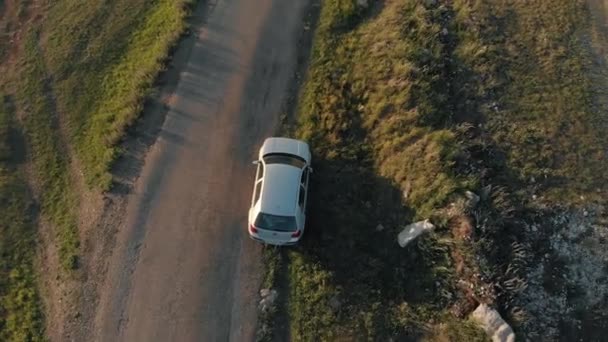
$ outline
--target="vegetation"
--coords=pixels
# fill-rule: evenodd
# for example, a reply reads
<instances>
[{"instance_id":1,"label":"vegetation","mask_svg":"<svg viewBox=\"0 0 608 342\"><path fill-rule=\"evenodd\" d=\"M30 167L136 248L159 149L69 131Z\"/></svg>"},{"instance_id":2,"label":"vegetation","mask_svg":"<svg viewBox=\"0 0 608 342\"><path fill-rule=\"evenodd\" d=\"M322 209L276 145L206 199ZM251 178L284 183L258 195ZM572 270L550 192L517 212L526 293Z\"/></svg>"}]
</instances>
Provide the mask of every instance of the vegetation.
<instances>
[{"instance_id":1,"label":"vegetation","mask_svg":"<svg viewBox=\"0 0 608 342\"><path fill-rule=\"evenodd\" d=\"M43 62L40 58L39 47L37 43L37 32L32 30L25 39L22 73L19 74L21 79L17 93L17 106L27 113L24 122L24 129L27 138L33 166L34 177L41 190L41 204L42 214L55 226L59 250L59 256L62 266L67 270L77 268L77 261L79 242L76 219L74 209L75 199L73 191L70 187L70 178L68 168L68 157L65 145L57 135L59 128L57 113L54 107L52 94L48 88L48 81Z\"/></svg>"},{"instance_id":2,"label":"vegetation","mask_svg":"<svg viewBox=\"0 0 608 342\"><path fill-rule=\"evenodd\" d=\"M280 286L277 272L280 272L281 264L281 257L275 249L265 248L262 251L262 264L265 266L261 289L275 289ZM258 323L258 327L256 337L256 342L262 342L273 341L273 337L275 333L275 322L277 319L277 308L276 303L266 311L259 312Z\"/></svg>"},{"instance_id":3,"label":"vegetation","mask_svg":"<svg viewBox=\"0 0 608 342\"><path fill-rule=\"evenodd\" d=\"M583 214L605 204L607 159L604 150L607 145L603 115L595 105L590 52L585 41L589 35L589 14L583 2L559 1L540 1L533 5L521 2L478 2L473 5L460 0L454 4L458 20L467 30L460 30L455 55L467 69L465 74L481 75L462 83L460 97L470 99L470 106L466 113L475 113L478 119L472 123L482 125L466 143L469 157L479 161L474 168L482 176L481 183L495 185L493 208L484 208L478 216L479 245L495 281L499 284L498 303L518 333L533 339L540 338L596 339L606 333L606 328L581 311L601 311L597 302L581 295L593 288L602 302L603 288L600 278L605 277L605 271L586 266L584 260L595 260L602 252L590 242L601 238L595 226L601 224L601 214ZM565 242L560 239L563 235L579 237ZM560 310L551 310L559 302L564 303ZM562 319L565 312L570 313L567 319ZM552 285L545 281L553 276Z\"/></svg>"},{"instance_id":4,"label":"vegetation","mask_svg":"<svg viewBox=\"0 0 608 342\"><path fill-rule=\"evenodd\" d=\"M445 322L440 324L428 338L423 339L423 341L438 341L443 342L462 341L481 342L485 342L490 340L484 331L480 329L475 322L468 320L456 320L449 316L443 318Z\"/></svg>"},{"instance_id":5,"label":"vegetation","mask_svg":"<svg viewBox=\"0 0 608 342\"><path fill-rule=\"evenodd\" d=\"M34 265L36 247L38 206L43 221L50 223L56 236L60 262L64 271L78 267L79 241L77 222L77 194L80 171L88 185L96 189L107 190L111 183L109 168L119 152L118 144L126 129L141 111L144 99L150 93L155 77L162 69L171 48L185 28L185 18L194 0L108 1L99 0L86 2L60 1L34 6L28 1L16 1L0 16L0 63L6 72L0 82L0 91L5 94L0 113L0 266L0 340L21 341L43 340L43 326ZM28 185L32 185L39 203L35 203Z\"/></svg>"},{"instance_id":6,"label":"vegetation","mask_svg":"<svg viewBox=\"0 0 608 342\"><path fill-rule=\"evenodd\" d=\"M167 54L185 27L185 17L193 0L123 1L110 2L98 0L85 2L61 1L51 7L47 19L41 28L44 33L42 38L43 52L50 73L55 79L55 91L58 109L65 117L70 142L74 145L77 156L81 162L87 185L108 189L111 184L110 165L120 152L117 144L124 134L125 130L134 120L141 111L145 97L150 90L156 76L162 70ZM65 13L80 13L76 16L66 16Z\"/></svg>"},{"instance_id":7,"label":"vegetation","mask_svg":"<svg viewBox=\"0 0 608 342\"><path fill-rule=\"evenodd\" d=\"M291 253L290 258L289 273L290 279L292 284L296 284L291 290L289 303L292 329L291 335L296 340L331 340L336 338L337 321L337 317L330 306L329 302L333 296L337 296L337 286L333 284L331 273L324 269L319 265L313 262L307 262L302 254L296 253Z\"/></svg>"},{"instance_id":8,"label":"vegetation","mask_svg":"<svg viewBox=\"0 0 608 342\"><path fill-rule=\"evenodd\" d=\"M526 316L515 299L525 289L526 263L542 235L530 236L525 228L551 212L543 208L569 207L603 200L597 196L606 183L605 137L602 133L598 111L593 110L588 71L588 55L581 41L588 13L580 2L562 1L519 2L505 1L426 1L406 0L376 3L370 9L358 8L355 1L324 1L312 55L312 61L299 108L299 127L295 135L310 142L315 152L315 172L311 193L307 233L302 246L290 253L290 316L294 340L331 340L356 336L373 340L414 338L476 341L481 336L478 328L462 318L479 299L496 303L521 334L530 332L519 323ZM396 235L405 224L429 217L439 228L402 250L396 244ZM460 198L466 188L483 194L482 205L471 212ZM461 287L462 280L474 290Z\"/></svg>"},{"instance_id":9,"label":"vegetation","mask_svg":"<svg viewBox=\"0 0 608 342\"><path fill-rule=\"evenodd\" d=\"M0 104L0 208L2 208L0 218L0 341L42 341L42 316L40 308L33 263L35 247L35 226L29 214L32 210L32 200L28 189L14 164L22 158L14 145L14 140L19 139L15 125L9 98L2 96Z\"/></svg>"},{"instance_id":10,"label":"vegetation","mask_svg":"<svg viewBox=\"0 0 608 342\"><path fill-rule=\"evenodd\" d=\"M606 137L601 128L601 112L594 108L589 73L590 57L583 40L589 17L582 2L567 1L540 1L534 5L517 2L501 1L495 4L483 1L471 6L465 1L458 1L455 6L460 24L466 30L459 30L459 44L455 54L472 73L485 76L463 88L462 95L470 99L473 107L467 111L478 113L480 120L485 120L487 132L504 153L506 165L512 172L507 176L521 181L521 189L532 183L532 187L549 202L561 200L570 203L580 202L580 195L597 200L598 190L607 180L608 174L602 171L606 161L603 149L606 143Z\"/></svg>"},{"instance_id":11,"label":"vegetation","mask_svg":"<svg viewBox=\"0 0 608 342\"><path fill-rule=\"evenodd\" d=\"M25 128L31 145L37 180L41 184L43 212L57 228L61 262L67 269L76 267L78 243L74 206L74 191L70 186L69 157L73 150L88 184L109 188L111 179L108 170L118 151L117 144L125 129L141 111L143 101L162 65L170 47L184 28L187 1L133 2L129 0L114 4L101 2L87 4L64 1L52 5L43 24L38 28L32 28L25 39L22 68L15 78L20 108L28 113L25 120ZM114 25L103 25L109 17ZM66 16L65 13L80 13L76 16Z\"/></svg>"},{"instance_id":12,"label":"vegetation","mask_svg":"<svg viewBox=\"0 0 608 342\"><path fill-rule=\"evenodd\" d=\"M18 108L25 113L24 128L31 151L36 183L40 186L42 213L56 228L61 262L66 269L76 268L79 242L75 212L75 196L70 168L71 157L77 158L90 185L95 184L107 189L110 184L109 166L117 154L117 144L125 129L141 111L143 101L171 46L183 29L188 1L177 3L172 1L140 2L125 1L114 4L101 2L84 4L65 1L51 5L41 27L27 27L20 67L11 77L12 85L3 85L10 91L15 91ZM113 25L103 25L109 17L113 19ZM64 13L80 13L67 17Z\"/></svg>"},{"instance_id":13,"label":"vegetation","mask_svg":"<svg viewBox=\"0 0 608 342\"><path fill-rule=\"evenodd\" d=\"M290 254L292 336L297 340L330 340L337 337L360 336L376 341L392 337L411 338L429 335L424 322L441 319L443 310L450 304L454 287L449 232L444 229L424 237L404 251L397 246L395 237L402 226L416 219L427 218L444 205L456 191L475 186L476 178L456 175L451 169L460 151L457 135L449 129L453 113L448 80L452 66L446 62L453 46L450 38L435 39L446 25L443 10L426 8L418 2L410 1L388 3L371 18L351 2L327 1L323 7L312 56L311 69L300 104L300 127L297 134L311 143L315 152L315 174L312 186L307 238L301 251Z\"/></svg>"}]
</instances>

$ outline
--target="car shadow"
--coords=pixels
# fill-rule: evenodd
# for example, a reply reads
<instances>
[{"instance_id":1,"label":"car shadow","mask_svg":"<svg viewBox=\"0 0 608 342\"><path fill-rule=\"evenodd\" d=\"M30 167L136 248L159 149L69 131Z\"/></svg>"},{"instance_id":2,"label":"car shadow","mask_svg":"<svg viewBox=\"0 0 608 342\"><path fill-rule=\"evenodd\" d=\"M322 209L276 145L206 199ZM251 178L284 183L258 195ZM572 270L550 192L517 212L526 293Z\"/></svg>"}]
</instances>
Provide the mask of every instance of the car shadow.
<instances>
[{"instance_id":1,"label":"car shadow","mask_svg":"<svg viewBox=\"0 0 608 342\"><path fill-rule=\"evenodd\" d=\"M361 312L374 311L380 321L381 330L387 332L392 330L390 320L384 318L391 314L394 304L402 303L435 305L439 303L438 287L433 272L434 265L441 263L420 250L419 244L427 244L429 237L420 238L405 248L398 246L397 235L405 225L412 222L415 212L404 204L402 191L388 179L377 175L371 165L362 165L353 160L335 159L314 159L314 173L311 178L306 229L301 244L292 248L309 262L319 265L322 269L330 272L335 286L339 289L342 306L340 313L343 317L355 317ZM415 340L423 331L400 331L399 340ZM372 308L375 303L380 303L385 309Z\"/></svg>"}]
</instances>

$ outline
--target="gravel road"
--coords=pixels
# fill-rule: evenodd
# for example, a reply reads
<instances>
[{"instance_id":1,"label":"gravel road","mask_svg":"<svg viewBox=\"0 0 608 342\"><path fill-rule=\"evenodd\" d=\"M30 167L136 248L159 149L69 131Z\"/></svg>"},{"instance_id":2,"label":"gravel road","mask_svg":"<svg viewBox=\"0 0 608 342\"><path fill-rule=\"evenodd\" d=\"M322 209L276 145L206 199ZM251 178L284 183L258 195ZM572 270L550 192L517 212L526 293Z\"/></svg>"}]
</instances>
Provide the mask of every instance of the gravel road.
<instances>
[{"instance_id":1,"label":"gravel road","mask_svg":"<svg viewBox=\"0 0 608 342\"><path fill-rule=\"evenodd\" d=\"M297 44L307 0L218 0L201 2L193 20L193 37L187 47L180 46L174 65L178 76L167 82L160 91L158 104L146 110L166 109L166 118L156 140L147 152L138 177L126 198L106 268L99 268L103 275L97 287L89 338L99 341L251 341L255 332L257 295L262 275L261 247L246 237L246 222L254 171L251 163L262 140L274 132L296 68Z\"/></svg>"}]
</instances>

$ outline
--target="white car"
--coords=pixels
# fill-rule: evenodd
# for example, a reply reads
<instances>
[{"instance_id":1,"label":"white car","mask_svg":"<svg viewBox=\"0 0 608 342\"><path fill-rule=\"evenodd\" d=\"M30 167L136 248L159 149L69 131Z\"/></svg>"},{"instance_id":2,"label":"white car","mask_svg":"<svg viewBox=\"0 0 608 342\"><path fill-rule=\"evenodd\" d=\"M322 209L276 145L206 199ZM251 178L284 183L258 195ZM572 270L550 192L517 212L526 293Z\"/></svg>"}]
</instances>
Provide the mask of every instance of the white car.
<instances>
[{"instance_id":1,"label":"white car","mask_svg":"<svg viewBox=\"0 0 608 342\"><path fill-rule=\"evenodd\" d=\"M273 137L265 140L259 152L258 160L253 162L257 167L251 205L248 218L249 225L248 230L250 237L263 243L275 245L291 245L297 243L303 234L305 225L305 213L308 189L309 176L312 172L311 163L311 153L307 143L293 139Z\"/></svg>"}]
</instances>

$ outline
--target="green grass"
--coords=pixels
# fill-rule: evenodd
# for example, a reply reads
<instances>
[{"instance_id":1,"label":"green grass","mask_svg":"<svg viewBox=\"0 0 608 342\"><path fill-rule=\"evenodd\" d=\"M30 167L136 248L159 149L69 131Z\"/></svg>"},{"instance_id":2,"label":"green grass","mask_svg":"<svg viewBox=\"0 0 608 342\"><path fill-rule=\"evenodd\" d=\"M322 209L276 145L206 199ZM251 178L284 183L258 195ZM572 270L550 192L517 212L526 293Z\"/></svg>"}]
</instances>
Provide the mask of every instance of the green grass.
<instances>
[{"instance_id":1,"label":"green grass","mask_svg":"<svg viewBox=\"0 0 608 342\"><path fill-rule=\"evenodd\" d=\"M306 260L304 256L298 253L290 253L289 258L289 275L291 283L297 285L292 287L289 295L291 336L296 341L309 341L318 340L327 341L336 339L337 330L339 329L337 316L329 305L330 298L339 292L332 280L332 274L319 265Z\"/></svg>"},{"instance_id":2,"label":"green grass","mask_svg":"<svg viewBox=\"0 0 608 342\"><path fill-rule=\"evenodd\" d=\"M117 146L127 127L141 112L142 104L173 45L185 27L185 17L193 1L126 1L90 1L83 3L65 0L53 2L46 7L29 8L30 1L20 1L17 13L10 14L22 19L36 9L45 20L31 21L22 30L19 60L0 81L0 88L14 103L17 112L8 114L2 106L0 113L0 226L0 341L43 341L43 319L37 287L34 263L37 237L34 203L27 184L34 184L39 192L40 220L50 223L54 230L62 270L72 270L78 265L79 243L76 210L78 204L72 162L82 166L86 182L93 187L108 189L111 179L108 170L120 151ZM19 148L9 138L9 127L22 130L24 148ZM24 178L26 167L33 179ZM28 161L27 167L16 164Z\"/></svg>"},{"instance_id":3,"label":"green grass","mask_svg":"<svg viewBox=\"0 0 608 342\"><path fill-rule=\"evenodd\" d=\"M66 117L70 141L74 145L88 185L107 189L111 184L110 166L120 152L117 145L128 127L141 112L144 99L149 92L156 76L162 68L165 57L185 27L185 18L192 0L124 1L109 2L98 0L85 3L61 0L51 7L48 17L43 26L44 37L43 42L45 58L51 74L55 77L57 101L60 112ZM65 13L79 13L79 16L66 16Z\"/></svg>"},{"instance_id":4,"label":"green grass","mask_svg":"<svg viewBox=\"0 0 608 342\"><path fill-rule=\"evenodd\" d=\"M389 179L398 187L408 190L408 200L417 211L417 217L426 217L432 213L432 209L442 205L451 193L460 188L474 185L473 179L459 179L450 172L450 164L458 152L458 144L454 134L445 126L451 122L452 109L446 98L450 90L444 81L447 76L448 67L444 60L449 48L447 44L429 38L437 35L440 27L436 22L441 14L426 10L420 5L405 0L405 4L382 10L381 17L367 23L354 32L338 36L328 21L342 19L346 14L339 15L334 20L331 2L322 16L313 53L312 71L304 92L300 108L301 128L298 135L314 143L316 149L328 159L369 159L379 176ZM395 24L403 19L402 28ZM356 11L349 16L357 16Z\"/></svg>"},{"instance_id":5,"label":"green grass","mask_svg":"<svg viewBox=\"0 0 608 342\"><path fill-rule=\"evenodd\" d=\"M502 201L510 202L491 213L492 231L484 237L483 250L498 277L508 277L504 264L519 269L534 257L535 250L522 251L522 246L544 246L553 226L533 236L523 233L522 222L550 222L553 215L570 210L579 210L593 204L606 205L607 177L605 170L608 163L605 152L608 143L601 111L594 106L594 87L590 52L586 41L589 37L591 19L583 2L562 1L512 2L481 2L456 1L454 5L461 23L468 28L459 33L459 45L454 54L467 68L467 72L484 75L484 77L464 82L459 96L467 98L475 105L470 107L483 123L483 134L469 143L475 159L481 160L477 167L485 176L482 182L502 185L508 194L500 196ZM579 330L569 322L576 321L573 314L559 323L561 336L569 336L573 330L578 338L591 339L606 333L605 328ZM523 322L515 310L506 314L517 330ZM518 293L501 293L501 303L511 302L511 309ZM575 289L569 288L567 297L570 305L577 306ZM520 334L534 333L544 337L546 332L536 327L531 327L537 331L515 330ZM588 317L577 317L584 326L594 325ZM551 294L551 286L563 286L554 283L546 287ZM549 274L551 266L548 262L545 266ZM505 207L517 208L515 213ZM535 260L541 260L543 256L537 255ZM587 307L583 305L579 309L586 311Z\"/></svg>"},{"instance_id":6,"label":"green grass","mask_svg":"<svg viewBox=\"0 0 608 342\"><path fill-rule=\"evenodd\" d=\"M41 58L37 39L38 35L37 31L31 30L25 39L24 52L19 80L17 96L17 106L26 113L24 123L24 128L29 147L35 180L39 184L41 192L40 197L42 213L54 227L58 243L59 257L62 265L66 271L77 267L79 248L79 239L74 208L76 204L74 191L70 186L69 163L66 147L58 135L59 130L57 112L49 89L45 89L45 82L48 82L48 76Z\"/></svg>"},{"instance_id":7,"label":"green grass","mask_svg":"<svg viewBox=\"0 0 608 342\"><path fill-rule=\"evenodd\" d=\"M389 3L372 19L368 19L348 1L326 1L322 8L319 26L316 31L310 70L299 107L299 137L310 142L314 150L315 173L312 187L307 237L301 249L290 256L292 338L303 341L361 337L370 340L426 336L423 322L441 318L443 310L452 302L455 278L449 254L452 243L448 232L444 229L420 239L405 250L398 248L396 236L402 226L414 220L434 216L435 210L444 206L454 193L477 184L474 177L460 177L450 169L460 152L458 136L448 128L452 122L452 104L449 100L450 87L445 82L451 67L445 60L451 52L450 41L433 39L441 30L442 11L436 9L428 10L414 0ZM417 313L415 319L397 319L394 314L406 303ZM337 312L329 306L330 299L337 296L343 303ZM381 231L375 230L379 224L386 228Z\"/></svg>"},{"instance_id":8,"label":"green grass","mask_svg":"<svg viewBox=\"0 0 608 342\"><path fill-rule=\"evenodd\" d=\"M589 19L582 3L569 1L540 1L533 5L524 2L491 4L480 2L473 6L464 1L457 1L456 5L469 29L460 35L461 44L455 55L477 73L486 75L485 79L477 84L478 93L471 97L477 104L492 97L500 110L485 110L484 115L487 122L487 129L495 142L506 155L506 167L513 171L513 177L530 184L533 177L539 195L544 195L549 203L553 202L580 203L580 196L598 200L598 192L608 180L605 155L606 137L600 124L602 113L593 109L589 71L590 57L583 44L585 30ZM490 22L502 24L490 26Z\"/></svg>"},{"instance_id":9,"label":"green grass","mask_svg":"<svg viewBox=\"0 0 608 342\"><path fill-rule=\"evenodd\" d=\"M480 271L492 282L504 281L506 265L519 263L522 233L516 229L536 205L530 201L532 193L549 205L575 205L582 196L601 202L596 190L606 184L605 157L602 153L605 139L598 125L598 113L592 110L587 70L588 58L580 40L587 14L580 3L565 1L518 2L454 1L425 6L423 1L407 0L386 2L373 10L359 11L352 1L324 1L311 56L311 65L299 106L299 123L295 135L310 142L314 151L315 171L310 198L307 236L303 244L290 255L292 338L303 341L358 337L371 340L414 337L425 338L479 339L479 329L446 313L465 294L454 285L458 279ZM481 206L479 218L488 218L492 231L471 242L454 241L446 215L446 205L458 199L464 189L477 190L488 183L495 186L491 199ZM402 251L396 244L396 235L404 224L430 217L440 228ZM453 256L461 254L468 269L456 273ZM330 309L329 300L337 295L343 303L338 311ZM477 253L492 260L476 266ZM427 329L429 322L444 322ZM395 319L404 307L403 319ZM506 293L497 303L505 304ZM379 223L385 228L376 232Z\"/></svg>"},{"instance_id":10,"label":"green grass","mask_svg":"<svg viewBox=\"0 0 608 342\"><path fill-rule=\"evenodd\" d=\"M277 290L279 286L278 273L281 268L281 257L278 251L273 248L264 248L262 251L262 264L265 265L262 281L261 289L273 289ZM272 341L275 334L275 323L278 311L275 303L275 307L267 311L259 313L258 320L258 326L256 338L256 342L267 342Z\"/></svg>"},{"instance_id":11,"label":"green grass","mask_svg":"<svg viewBox=\"0 0 608 342\"><path fill-rule=\"evenodd\" d=\"M119 152L117 145L126 128L141 111L144 98L149 91L166 55L184 27L187 1L119 2L76 3L69 1L60 1L51 5L41 27L32 27L25 38L21 68L14 77L19 108L26 113L24 122L28 143L31 147L34 175L41 188L42 212L56 228L61 263L67 270L77 267L79 243L76 218L76 196L70 175L70 158L77 158L88 184L108 189L111 179L108 169ZM60 128L60 117L65 127ZM70 155L69 151L76 151L75 156ZM105 25L107 19L113 25Z\"/></svg>"},{"instance_id":12,"label":"green grass","mask_svg":"<svg viewBox=\"0 0 608 342\"><path fill-rule=\"evenodd\" d=\"M14 120L10 111L5 105L3 96L0 96L0 159L0 206L2 213L0 217L0 341L43 341L43 326L39 295L37 291L34 267L35 240L36 232L34 223L29 216L31 209L32 201L24 179L19 176L19 171L12 166L13 159L17 157L10 141L12 133L15 129Z\"/></svg>"}]
</instances>

